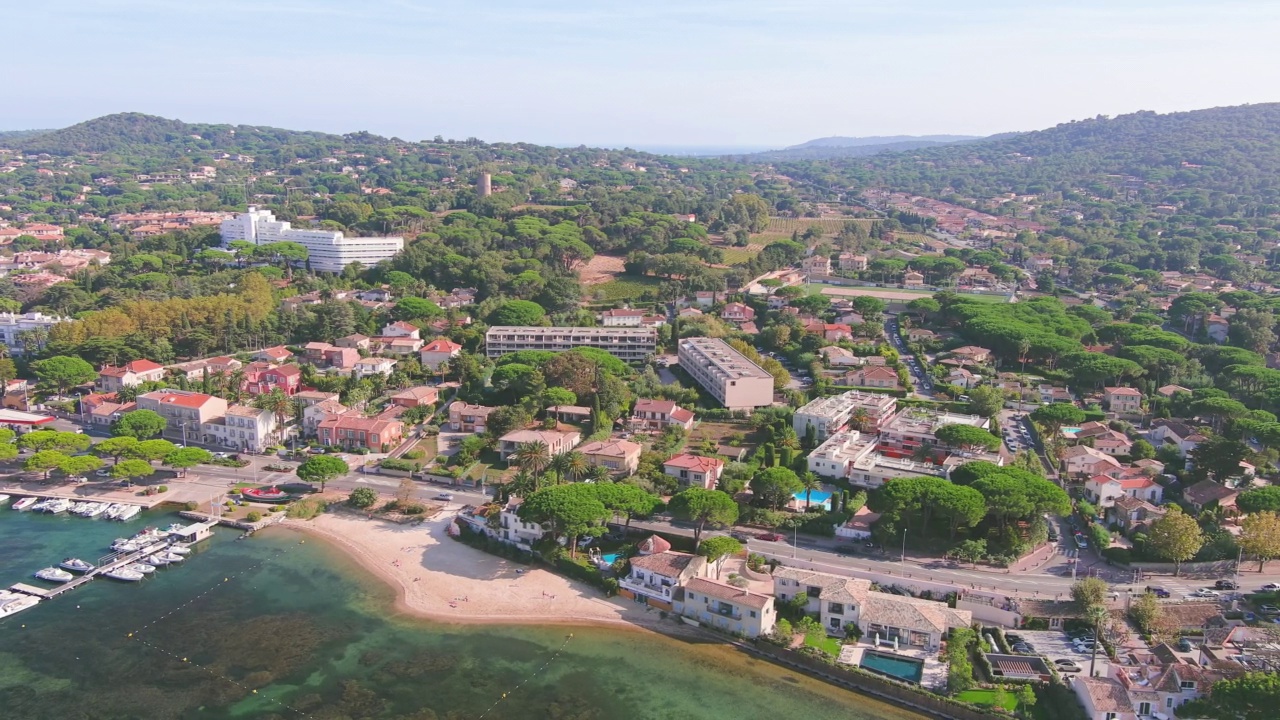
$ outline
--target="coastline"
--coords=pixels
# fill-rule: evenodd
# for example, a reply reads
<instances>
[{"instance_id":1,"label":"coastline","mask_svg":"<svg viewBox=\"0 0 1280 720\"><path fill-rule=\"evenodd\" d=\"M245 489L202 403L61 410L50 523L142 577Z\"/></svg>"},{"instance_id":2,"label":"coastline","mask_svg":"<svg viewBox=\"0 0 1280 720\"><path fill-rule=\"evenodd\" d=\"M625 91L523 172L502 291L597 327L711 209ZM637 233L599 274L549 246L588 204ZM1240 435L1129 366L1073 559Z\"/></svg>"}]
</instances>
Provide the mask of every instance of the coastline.
<instances>
[{"instance_id":1,"label":"coastline","mask_svg":"<svg viewBox=\"0 0 1280 720\"><path fill-rule=\"evenodd\" d=\"M598 589L541 568L528 566L478 550L445 536L445 528L452 516L408 526L338 514L323 514L309 521L287 520L273 527L297 532L335 549L395 592L394 609L401 614L434 622L461 625L557 625L619 629L682 636L694 635L677 622L663 621L655 610L620 598L603 598Z\"/></svg>"}]
</instances>

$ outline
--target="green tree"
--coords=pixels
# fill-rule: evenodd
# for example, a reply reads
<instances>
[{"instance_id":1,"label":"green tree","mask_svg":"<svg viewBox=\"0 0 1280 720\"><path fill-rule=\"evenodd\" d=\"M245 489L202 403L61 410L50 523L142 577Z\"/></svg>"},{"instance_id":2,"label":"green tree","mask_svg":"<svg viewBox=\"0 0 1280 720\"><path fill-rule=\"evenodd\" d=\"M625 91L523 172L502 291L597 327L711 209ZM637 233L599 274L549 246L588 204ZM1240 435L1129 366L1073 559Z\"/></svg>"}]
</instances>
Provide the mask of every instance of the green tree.
<instances>
[{"instance_id":1,"label":"green tree","mask_svg":"<svg viewBox=\"0 0 1280 720\"><path fill-rule=\"evenodd\" d=\"M130 457L151 462L160 461L177 450L177 446L168 440L158 439L141 441L128 452Z\"/></svg>"},{"instance_id":2,"label":"green tree","mask_svg":"<svg viewBox=\"0 0 1280 720\"><path fill-rule=\"evenodd\" d=\"M353 507L361 509L366 509L373 506L377 501L377 493L370 488L364 487L360 487L353 490L350 494L347 503Z\"/></svg>"},{"instance_id":3,"label":"green tree","mask_svg":"<svg viewBox=\"0 0 1280 720\"><path fill-rule=\"evenodd\" d=\"M1039 407L1029 415L1033 421L1049 429L1048 435L1056 438L1062 427L1078 425L1084 421L1085 415L1081 409L1070 403L1053 403Z\"/></svg>"},{"instance_id":4,"label":"green tree","mask_svg":"<svg viewBox=\"0 0 1280 720\"><path fill-rule=\"evenodd\" d=\"M65 454L55 450L42 450L35 453L24 462L23 469L27 471L38 471L44 473L43 477L47 479L51 470L62 467L70 458Z\"/></svg>"},{"instance_id":5,"label":"green tree","mask_svg":"<svg viewBox=\"0 0 1280 720\"><path fill-rule=\"evenodd\" d=\"M715 566L717 580L721 574L722 565L721 561L726 557L736 555L742 551L743 547L739 541L729 536L722 535L709 538L699 546L698 553L707 559L709 563Z\"/></svg>"},{"instance_id":6,"label":"green tree","mask_svg":"<svg viewBox=\"0 0 1280 720\"><path fill-rule=\"evenodd\" d=\"M293 410L293 400L283 389L276 387L269 392L261 394L253 399L253 407L273 413L279 430L283 431L285 423Z\"/></svg>"},{"instance_id":7,"label":"green tree","mask_svg":"<svg viewBox=\"0 0 1280 720\"><path fill-rule=\"evenodd\" d=\"M91 382L97 377L97 373L91 364L79 357L56 356L33 363L34 372L42 385L55 389L59 396L63 396L69 388Z\"/></svg>"},{"instance_id":8,"label":"green tree","mask_svg":"<svg viewBox=\"0 0 1280 720\"><path fill-rule=\"evenodd\" d=\"M515 465L535 476L539 475L547 469L551 462L548 446L543 441L533 441L518 444L512 457Z\"/></svg>"},{"instance_id":9,"label":"green tree","mask_svg":"<svg viewBox=\"0 0 1280 720\"><path fill-rule=\"evenodd\" d=\"M695 532L695 548L700 545L702 532L707 524L718 525L729 525L737 520L739 513L738 507L731 496L718 490L708 490L696 487L691 487L674 496L669 505L670 512L677 518L696 523Z\"/></svg>"},{"instance_id":10,"label":"green tree","mask_svg":"<svg viewBox=\"0 0 1280 720\"><path fill-rule=\"evenodd\" d=\"M930 493L929 501L935 508L934 512L947 521L950 539L954 540L957 532L961 527L970 528L976 526L986 514L985 500L981 493L973 488L946 483L936 488Z\"/></svg>"},{"instance_id":11,"label":"green tree","mask_svg":"<svg viewBox=\"0 0 1280 720\"><path fill-rule=\"evenodd\" d=\"M131 483L136 478L148 477L156 471L148 461L137 459L124 459L112 466L111 471L112 478Z\"/></svg>"},{"instance_id":12,"label":"green tree","mask_svg":"<svg viewBox=\"0 0 1280 720\"><path fill-rule=\"evenodd\" d=\"M1142 632L1150 634L1161 628L1163 617L1163 608L1156 596L1152 593L1147 592L1132 601L1128 611L1129 615Z\"/></svg>"},{"instance_id":13,"label":"green tree","mask_svg":"<svg viewBox=\"0 0 1280 720\"><path fill-rule=\"evenodd\" d=\"M100 468L103 464L100 458L89 455L74 455L67 458L66 462L60 465L58 469L65 475L69 477L78 476L84 476Z\"/></svg>"},{"instance_id":14,"label":"green tree","mask_svg":"<svg viewBox=\"0 0 1280 720\"><path fill-rule=\"evenodd\" d=\"M1167 505L1168 510L1165 516L1154 521L1148 531L1148 546L1156 556L1175 563L1175 578L1179 575L1181 563L1194 557L1204 543L1203 533L1195 519L1187 515L1176 505Z\"/></svg>"},{"instance_id":15,"label":"green tree","mask_svg":"<svg viewBox=\"0 0 1280 720\"><path fill-rule=\"evenodd\" d=\"M504 303L495 308L487 317L488 323L493 326L536 326L544 324L546 316L545 310L539 304L525 300L512 300Z\"/></svg>"},{"instance_id":16,"label":"green tree","mask_svg":"<svg viewBox=\"0 0 1280 720\"><path fill-rule=\"evenodd\" d=\"M1190 451L1189 456L1194 464L1194 474L1201 479L1210 477L1221 484L1231 477L1241 474L1240 464L1248 452L1248 448L1242 442L1219 436L1212 436L1198 443L1196 447Z\"/></svg>"},{"instance_id":17,"label":"green tree","mask_svg":"<svg viewBox=\"0 0 1280 720\"><path fill-rule=\"evenodd\" d=\"M579 537L604 524L612 514L597 497L595 489L591 485L576 483L548 487L534 492L524 499L517 512L521 519L531 522L549 524L554 537L565 536L571 549L571 556L575 557Z\"/></svg>"},{"instance_id":18,"label":"green tree","mask_svg":"<svg viewBox=\"0 0 1280 720\"><path fill-rule=\"evenodd\" d=\"M991 386L982 385L971 389L968 393L970 399L969 403L970 409L974 414L989 418L994 416L1004 407L1004 395L999 389Z\"/></svg>"},{"instance_id":19,"label":"green tree","mask_svg":"<svg viewBox=\"0 0 1280 720\"><path fill-rule=\"evenodd\" d=\"M21 448L35 451L46 450L55 450L66 453L80 452L89 448L92 442L89 436L79 433L50 430L39 430L27 434L18 439L17 445Z\"/></svg>"},{"instance_id":20,"label":"green tree","mask_svg":"<svg viewBox=\"0 0 1280 720\"><path fill-rule=\"evenodd\" d=\"M1030 684L1025 684L1021 686L1016 695L1018 713L1025 718L1029 718L1033 715L1032 711L1037 699L1036 693Z\"/></svg>"},{"instance_id":21,"label":"green tree","mask_svg":"<svg viewBox=\"0 0 1280 720\"><path fill-rule=\"evenodd\" d=\"M444 311L435 303L427 299L411 296L407 296L398 300L392 310L392 315L396 320L406 321L435 318L443 315Z\"/></svg>"},{"instance_id":22,"label":"green tree","mask_svg":"<svg viewBox=\"0 0 1280 720\"><path fill-rule=\"evenodd\" d=\"M167 426L167 419L151 410L136 410L121 417L112 424L111 431L114 436L127 436L142 440L156 437L162 434Z\"/></svg>"},{"instance_id":23,"label":"green tree","mask_svg":"<svg viewBox=\"0 0 1280 720\"><path fill-rule=\"evenodd\" d=\"M795 494L804 488L804 484L793 470L785 467L771 467L760 472L752 479L751 487L756 503L764 507L777 509L782 507L792 500Z\"/></svg>"},{"instance_id":24,"label":"green tree","mask_svg":"<svg viewBox=\"0 0 1280 720\"><path fill-rule=\"evenodd\" d=\"M137 438L126 435L106 439L92 446L92 452L100 457L109 457L118 463L122 456L128 455L139 442Z\"/></svg>"},{"instance_id":25,"label":"green tree","mask_svg":"<svg viewBox=\"0 0 1280 720\"><path fill-rule=\"evenodd\" d=\"M999 448L1001 444L1000 438L981 428L959 423L945 425L934 432L940 442L950 446L973 452L984 450L991 452Z\"/></svg>"},{"instance_id":26,"label":"green tree","mask_svg":"<svg viewBox=\"0 0 1280 720\"><path fill-rule=\"evenodd\" d=\"M1138 439L1132 444L1130 452L1130 457L1134 460L1150 459L1156 457L1156 450L1152 444L1146 440L1142 439Z\"/></svg>"},{"instance_id":27,"label":"green tree","mask_svg":"<svg viewBox=\"0 0 1280 720\"><path fill-rule=\"evenodd\" d=\"M985 539L972 539L961 542L951 553L959 560L971 562L975 568L978 562L987 555L987 545Z\"/></svg>"},{"instance_id":28,"label":"green tree","mask_svg":"<svg viewBox=\"0 0 1280 720\"><path fill-rule=\"evenodd\" d=\"M1242 522L1242 531L1237 542L1241 549L1258 560L1258 572L1262 573L1266 561L1280 556L1280 517L1274 512L1258 512L1245 516Z\"/></svg>"},{"instance_id":29,"label":"green tree","mask_svg":"<svg viewBox=\"0 0 1280 720\"><path fill-rule=\"evenodd\" d=\"M1250 672L1242 676L1216 681L1208 695L1187 702L1179 706L1177 711L1178 717L1195 718L1204 718L1208 720L1270 720L1276 716L1276 708L1280 706L1280 674L1261 672Z\"/></svg>"},{"instance_id":30,"label":"green tree","mask_svg":"<svg viewBox=\"0 0 1280 720\"><path fill-rule=\"evenodd\" d=\"M1105 605L1107 597L1110 591L1107 583L1103 579L1090 577L1074 583L1071 589L1071 596L1081 614L1090 607L1096 605Z\"/></svg>"},{"instance_id":31,"label":"green tree","mask_svg":"<svg viewBox=\"0 0 1280 720\"><path fill-rule=\"evenodd\" d=\"M342 459L329 455L313 455L297 467L296 472L299 478L309 483L319 483L321 492L325 490L326 483L350 472L349 466Z\"/></svg>"},{"instance_id":32,"label":"green tree","mask_svg":"<svg viewBox=\"0 0 1280 720\"><path fill-rule=\"evenodd\" d=\"M1264 512L1280 512L1280 486L1275 485L1256 488L1252 488L1239 494L1237 501L1237 507L1241 512L1246 514Z\"/></svg>"},{"instance_id":33,"label":"green tree","mask_svg":"<svg viewBox=\"0 0 1280 720\"><path fill-rule=\"evenodd\" d=\"M203 463L209 463L212 459L212 454L201 448L190 447L174 450L163 457L163 464L179 471L181 476L185 477L187 469Z\"/></svg>"}]
</instances>

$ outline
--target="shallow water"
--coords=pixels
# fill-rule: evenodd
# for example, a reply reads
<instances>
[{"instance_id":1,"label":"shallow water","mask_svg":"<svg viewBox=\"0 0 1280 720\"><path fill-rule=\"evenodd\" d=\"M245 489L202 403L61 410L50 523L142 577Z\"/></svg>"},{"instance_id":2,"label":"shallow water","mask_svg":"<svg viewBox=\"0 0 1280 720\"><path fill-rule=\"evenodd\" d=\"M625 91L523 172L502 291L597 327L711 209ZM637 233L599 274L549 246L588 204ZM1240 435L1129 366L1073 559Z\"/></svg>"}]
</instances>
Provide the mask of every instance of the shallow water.
<instances>
[{"instance_id":1,"label":"shallow water","mask_svg":"<svg viewBox=\"0 0 1280 720\"><path fill-rule=\"evenodd\" d=\"M715 718L908 719L919 715L811 680L719 645L700 645L642 633L593 628L449 626L393 615L391 590L329 547L277 528L237 542L237 533L221 529L182 565L162 569L140 584L123 584L104 579L0 622L0 715L4 720L166 718L466 719L486 718L566 720ZM13 512L0 507L0 587L20 582L39 584L30 574L70 555L96 561L114 538L177 521L176 515L150 511L127 523Z\"/></svg>"}]
</instances>

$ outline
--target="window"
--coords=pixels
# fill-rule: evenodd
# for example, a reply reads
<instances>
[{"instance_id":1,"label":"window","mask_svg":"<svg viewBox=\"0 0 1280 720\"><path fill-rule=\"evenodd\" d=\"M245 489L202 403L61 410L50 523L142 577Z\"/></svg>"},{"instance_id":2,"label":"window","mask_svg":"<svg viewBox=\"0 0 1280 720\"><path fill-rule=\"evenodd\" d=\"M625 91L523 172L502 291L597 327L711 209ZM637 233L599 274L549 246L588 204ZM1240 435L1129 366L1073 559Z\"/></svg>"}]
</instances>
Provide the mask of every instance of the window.
<instances>
[{"instance_id":1,"label":"window","mask_svg":"<svg viewBox=\"0 0 1280 720\"><path fill-rule=\"evenodd\" d=\"M806 589L807 596L811 599L817 599L821 592L821 588L813 586L808 586Z\"/></svg>"},{"instance_id":2,"label":"window","mask_svg":"<svg viewBox=\"0 0 1280 720\"><path fill-rule=\"evenodd\" d=\"M1151 715L1151 704L1148 702L1140 702L1138 708L1138 715Z\"/></svg>"},{"instance_id":3,"label":"window","mask_svg":"<svg viewBox=\"0 0 1280 720\"><path fill-rule=\"evenodd\" d=\"M1180 688L1184 690L1195 690L1197 684L1193 681L1180 681Z\"/></svg>"},{"instance_id":4,"label":"window","mask_svg":"<svg viewBox=\"0 0 1280 720\"><path fill-rule=\"evenodd\" d=\"M1104 720L1117 720L1117 713L1109 712L1104 714Z\"/></svg>"},{"instance_id":5,"label":"window","mask_svg":"<svg viewBox=\"0 0 1280 720\"><path fill-rule=\"evenodd\" d=\"M1165 703L1166 708L1172 708L1173 706L1173 698L1171 697L1167 697Z\"/></svg>"},{"instance_id":6,"label":"window","mask_svg":"<svg viewBox=\"0 0 1280 720\"><path fill-rule=\"evenodd\" d=\"M752 610L750 612L750 617L752 618L756 618L757 614L756 611Z\"/></svg>"},{"instance_id":7,"label":"window","mask_svg":"<svg viewBox=\"0 0 1280 720\"><path fill-rule=\"evenodd\" d=\"M844 608L843 603L838 603L832 602L828 604L828 612L833 614L842 615Z\"/></svg>"}]
</instances>

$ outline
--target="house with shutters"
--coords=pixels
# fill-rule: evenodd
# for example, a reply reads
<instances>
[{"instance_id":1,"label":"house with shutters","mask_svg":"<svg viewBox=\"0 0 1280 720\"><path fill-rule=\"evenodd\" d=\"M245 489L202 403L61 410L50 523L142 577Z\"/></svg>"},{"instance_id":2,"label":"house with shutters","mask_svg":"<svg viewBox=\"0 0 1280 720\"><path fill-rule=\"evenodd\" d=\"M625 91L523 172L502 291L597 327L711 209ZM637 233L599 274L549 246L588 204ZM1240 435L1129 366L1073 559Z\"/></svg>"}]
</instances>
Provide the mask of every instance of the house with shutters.
<instances>
[{"instance_id":1,"label":"house with shutters","mask_svg":"<svg viewBox=\"0 0 1280 720\"><path fill-rule=\"evenodd\" d=\"M705 457L682 453L671 458L664 462L664 473L677 479L682 487L701 487L705 489L715 489L723 472L725 464L720 458Z\"/></svg>"},{"instance_id":2,"label":"house with shutters","mask_svg":"<svg viewBox=\"0 0 1280 720\"><path fill-rule=\"evenodd\" d=\"M695 416L693 412L679 406L672 400L638 399L635 404L631 419L631 426L635 429L645 431L661 431L670 426L680 427L686 431L692 430L695 420Z\"/></svg>"},{"instance_id":3,"label":"house with shutters","mask_svg":"<svg viewBox=\"0 0 1280 720\"><path fill-rule=\"evenodd\" d=\"M157 382L165 379L166 371L164 366L146 359L132 361L120 367L106 365L100 370L97 385L100 390L107 393L116 392L126 387L135 387L145 382Z\"/></svg>"}]
</instances>

